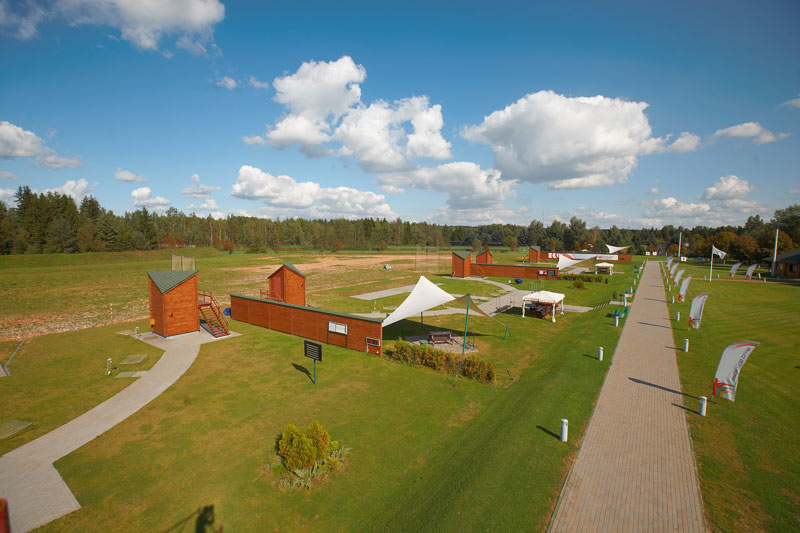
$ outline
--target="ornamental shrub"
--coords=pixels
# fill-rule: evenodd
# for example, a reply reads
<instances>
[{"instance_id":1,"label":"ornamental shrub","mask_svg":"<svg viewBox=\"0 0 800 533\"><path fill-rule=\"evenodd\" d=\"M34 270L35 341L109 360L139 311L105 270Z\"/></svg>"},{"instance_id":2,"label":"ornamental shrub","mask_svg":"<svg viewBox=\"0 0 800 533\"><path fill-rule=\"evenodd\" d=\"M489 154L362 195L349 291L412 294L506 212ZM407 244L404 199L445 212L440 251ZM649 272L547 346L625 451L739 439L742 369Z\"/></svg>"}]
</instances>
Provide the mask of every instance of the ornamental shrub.
<instances>
[{"instance_id":1,"label":"ornamental shrub","mask_svg":"<svg viewBox=\"0 0 800 533\"><path fill-rule=\"evenodd\" d=\"M436 349L429 345L417 345L398 339L392 352L386 353L393 358L417 366L424 366L448 373L457 372L460 366L461 354ZM460 370L460 375L484 381L493 381L495 376L494 368L492 363L483 361L473 355L464 358L464 363Z\"/></svg>"},{"instance_id":2,"label":"ornamental shrub","mask_svg":"<svg viewBox=\"0 0 800 533\"><path fill-rule=\"evenodd\" d=\"M306 431L306 435L311 441L315 450L315 459L318 461L324 460L328 453L330 442L330 437L328 433L321 425L318 421L314 420L309 425Z\"/></svg>"},{"instance_id":3,"label":"ornamental shrub","mask_svg":"<svg viewBox=\"0 0 800 533\"><path fill-rule=\"evenodd\" d=\"M287 425L278 441L278 453L286 468L292 471L296 469L310 468L315 461L316 455L316 450L312 441L305 435L293 424Z\"/></svg>"}]
</instances>

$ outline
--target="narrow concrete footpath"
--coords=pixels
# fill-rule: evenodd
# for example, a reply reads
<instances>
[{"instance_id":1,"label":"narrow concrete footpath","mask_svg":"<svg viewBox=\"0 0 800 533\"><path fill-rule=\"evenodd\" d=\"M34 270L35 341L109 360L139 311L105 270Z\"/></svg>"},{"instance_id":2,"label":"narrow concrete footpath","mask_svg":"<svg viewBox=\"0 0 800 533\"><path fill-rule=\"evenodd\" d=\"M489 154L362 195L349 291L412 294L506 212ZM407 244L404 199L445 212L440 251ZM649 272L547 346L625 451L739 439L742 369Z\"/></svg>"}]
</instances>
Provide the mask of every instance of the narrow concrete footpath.
<instances>
[{"instance_id":1,"label":"narrow concrete footpath","mask_svg":"<svg viewBox=\"0 0 800 533\"><path fill-rule=\"evenodd\" d=\"M576 461L568 477L550 526L552 532L635 531L706 531L696 468L686 420L669 316L658 264L650 261L645 269L616 351Z\"/></svg>"},{"instance_id":2,"label":"narrow concrete footpath","mask_svg":"<svg viewBox=\"0 0 800 533\"><path fill-rule=\"evenodd\" d=\"M202 344L239 335L235 333L217 340L202 328L200 332L166 340L149 333L136 336L143 341L165 351L158 362L143 376L111 398L60 427L0 457L0 497L7 498L12 532L19 533L29 531L80 508L80 505L53 465L55 461L79 448L124 420L161 394L181 376L193 363Z\"/></svg>"}]
</instances>

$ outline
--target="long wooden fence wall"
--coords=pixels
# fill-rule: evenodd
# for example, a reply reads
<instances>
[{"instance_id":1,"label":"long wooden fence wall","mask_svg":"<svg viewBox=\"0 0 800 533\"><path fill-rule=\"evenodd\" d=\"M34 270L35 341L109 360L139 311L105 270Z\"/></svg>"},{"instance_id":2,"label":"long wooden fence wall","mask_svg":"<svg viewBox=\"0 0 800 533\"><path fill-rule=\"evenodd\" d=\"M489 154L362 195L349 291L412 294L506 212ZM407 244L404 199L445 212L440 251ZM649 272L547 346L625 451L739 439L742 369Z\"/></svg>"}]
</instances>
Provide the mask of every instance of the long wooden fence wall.
<instances>
[{"instance_id":1,"label":"long wooden fence wall","mask_svg":"<svg viewBox=\"0 0 800 533\"><path fill-rule=\"evenodd\" d=\"M231 317L236 320L309 339L367 353L380 354L382 347L382 320L333 312L304 306L300 306L243 295L231 294Z\"/></svg>"}]
</instances>

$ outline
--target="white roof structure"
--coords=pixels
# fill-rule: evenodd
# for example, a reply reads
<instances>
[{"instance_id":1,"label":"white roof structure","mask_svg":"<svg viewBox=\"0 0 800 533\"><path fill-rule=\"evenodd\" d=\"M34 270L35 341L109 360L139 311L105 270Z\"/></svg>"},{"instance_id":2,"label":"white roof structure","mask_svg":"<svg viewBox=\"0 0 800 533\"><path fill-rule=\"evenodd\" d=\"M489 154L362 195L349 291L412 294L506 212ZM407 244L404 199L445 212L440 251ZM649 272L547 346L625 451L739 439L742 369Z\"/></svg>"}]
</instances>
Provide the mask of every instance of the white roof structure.
<instances>
[{"instance_id":1,"label":"white roof structure","mask_svg":"<svg viewBox=\"0 0 800 533\"><path fill-rule=\"evenodd\" d=\"M559 255L557 267L559 270L570 267L584 260L569 259L564 255Z\"/></svg>"},{"instance_id":2,"label":"white roof structure","mask_svg":"<svg viewBox=\"0 0 800 533\"><path fill-rule=\"evenodd\" d=\"M606 244L610 254L615 254L620 251L624 250L630 247L631 246L625 246L621 247L613 246Z\"/></svg>"},{"instance_id":3,"label":"white roof structure","mask_svg":"<svg viewBox=\"0 0 800 533\"><path fill-rule=\"evenodd\" d=\"M455 300L455 297L447 293L422 275L410 294L403 303L384 320L382 324L384 327L409 317L417 315L427 310Z\"/></svg>"},{"instance_id":4,"label":"white roof structure","mask_svg":"<svg viewBox=\"0 0 800 533\"><path fill-rule=\"evenodd\" d=\"M563 301L565 297L565 295L561 293L557 293L548 291L536 291L523 296L523 303L525 302L536 301L541 303L554 304Z\"/></svg>"},{"instance_id":5,"label":"white roof structure","mask_svg":"<svg viewBox=\"0 0 800 533\"><path fill-rule=\"evenodd\" d=\"M609 267L613 268L614 265L611 263L606 262L602 262L600 263L596 263L595 267Z\"/></svg>"}]
</instances>

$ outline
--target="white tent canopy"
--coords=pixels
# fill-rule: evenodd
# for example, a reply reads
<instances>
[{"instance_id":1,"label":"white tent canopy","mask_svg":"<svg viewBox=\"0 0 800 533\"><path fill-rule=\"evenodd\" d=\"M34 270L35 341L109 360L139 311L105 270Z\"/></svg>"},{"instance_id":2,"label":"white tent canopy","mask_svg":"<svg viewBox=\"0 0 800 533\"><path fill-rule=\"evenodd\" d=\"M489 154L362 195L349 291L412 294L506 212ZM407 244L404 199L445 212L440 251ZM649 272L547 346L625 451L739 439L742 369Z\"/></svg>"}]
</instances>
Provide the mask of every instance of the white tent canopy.
<instances>
[{"instance_id":1,"label":"white tent canopy","mask_svg":"<svg viewBox=\"0 0 800 533\"><path fill-rule=\"evenodd\" d=\"M384 320L382 324L384 327L409 317L417 315L427 310L455 300L455 298L440 288L423 276L420 276L419 280L410 294L402 304Z\"/></svg>"},{"instance_id":2,"label":"white tent canopy","mask_svg":"<svg viewBox=\"0 0 800 533\"><path fill-rule=\"evenodd\" d=\"M561 311L563 315L563 302L565 295L561 293L557 293L548 291L537 291L525 295L522 299L522 315L524 318L525 309L525 305L530 302L537 302L546 305L551 305L553 308L552 317L552 321L555 322L555 312L560 302L561 305Z\"/></svg>"},{"instance_id":3,"label":"white tent canopy","mask_svg":"<svg viewBox=\"0 0 800 533\"><path fill-rule=\"evenodd\" d=\"M606 244L610 254L615 254L620 251L624 250L630 247L631 246L625 246L621 247L613 246Z\"/></svg>"}]
</instances>

